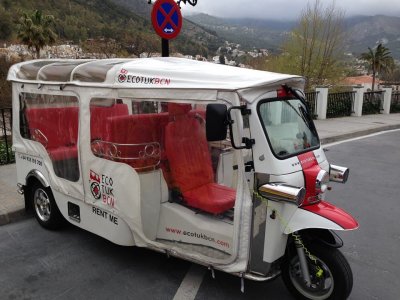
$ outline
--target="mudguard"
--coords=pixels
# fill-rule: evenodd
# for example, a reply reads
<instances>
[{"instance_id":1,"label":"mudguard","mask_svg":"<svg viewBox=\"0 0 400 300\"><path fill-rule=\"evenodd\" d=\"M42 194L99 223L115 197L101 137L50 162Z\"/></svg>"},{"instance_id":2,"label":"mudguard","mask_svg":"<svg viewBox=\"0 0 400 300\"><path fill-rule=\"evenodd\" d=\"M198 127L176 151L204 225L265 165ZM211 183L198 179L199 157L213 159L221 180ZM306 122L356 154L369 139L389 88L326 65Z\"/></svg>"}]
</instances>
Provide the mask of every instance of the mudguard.
<instances>
[{"instance_id":1,"label":"mudguard","mask_svg":"<svg viewBox=\"0 0 400 300\"><path fill-rule=\"evenodd\" d=\"M299 209L295 212L285 228L284 233L287 234L304 229L315 228L344 231L345 230L354 230L359 226L357 221L349 214L345 211L325 201L321 201L321 202L303 207Z\"/></svg>"}]
</instances>

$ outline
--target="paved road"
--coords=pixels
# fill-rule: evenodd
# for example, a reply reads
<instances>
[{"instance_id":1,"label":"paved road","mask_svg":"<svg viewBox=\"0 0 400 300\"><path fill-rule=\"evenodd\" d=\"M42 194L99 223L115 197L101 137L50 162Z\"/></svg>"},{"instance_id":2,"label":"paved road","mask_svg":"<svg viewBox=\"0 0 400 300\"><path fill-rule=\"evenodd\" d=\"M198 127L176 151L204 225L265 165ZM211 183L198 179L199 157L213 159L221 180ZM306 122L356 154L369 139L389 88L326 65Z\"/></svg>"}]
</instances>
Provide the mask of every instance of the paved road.
<instances>
[{"instance_id":1,"label":"paved road","mask_svg":"<svg viewBox=\"0 0 400 300\"><path fill-rule=\"evenodd\" d=\"M44 231L33 219L29 219L0 227L0 299L112 299L173 299L180 287L183 280L187 283L187 273L193 269L192 264L173 258L168 259L163 255L142 249L116 246L101 238L71 226L59 232ZM399 204L400 184L400 131L397 131L329 147L327 155L331 162L351 168L350 179L347 185L335 184L328 198L334 203L346 209L360 221L360 230L341 234L345 242L345 246L342 250L348 258L354 273L354 288L350 299L360 300L377 299L393 300L398 299L400 292L400 262L396 255L400 249L400 208ZM246 282L246 294L240 294L240 279L217 271L215 281L207 271L202 277L189 279L189 285L201 284L195 299L274 299L287 300L291 298L280 279L267 283Z\"/></svg>"},{"instance_id":2,"label":"paved road","mask_svg":"<svg viewBox=\"0 0 400 300\"><path fill-rule=\"evenodd\" d=\"M341 234L345 243L343 251L352 266L354 278L354 288L350 299L374 299L395 300L400 298L400 260L397 256L400 252L400 131L395 131L351 142L344 143L328 148L327 156L331 163L344 165L350 168L350 178L346 185L335 184L330 194L332 202L344 208L353 214L359 222L360 226L359 230Z\"/></svg>"}]
</instances>

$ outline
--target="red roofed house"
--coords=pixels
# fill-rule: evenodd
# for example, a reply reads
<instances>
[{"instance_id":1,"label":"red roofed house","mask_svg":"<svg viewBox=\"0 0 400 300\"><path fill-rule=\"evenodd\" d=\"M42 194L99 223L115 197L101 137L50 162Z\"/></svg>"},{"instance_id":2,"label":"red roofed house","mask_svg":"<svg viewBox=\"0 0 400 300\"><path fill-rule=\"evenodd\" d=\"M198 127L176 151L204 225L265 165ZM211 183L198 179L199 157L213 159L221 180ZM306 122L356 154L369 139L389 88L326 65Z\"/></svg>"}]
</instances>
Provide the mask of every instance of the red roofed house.
<instances>
[{"instance_id":1,"label":"red roofed house","mask_svg":"<svg viewBox=\"0 0 400 300\"><path fill-rule=\"evenodd\" d=\"M349 85L362 85L367 89L372 89L372 85L373 77L369 75L361 75L363 76L350 77L346 77L343 82L344 84ZM381 83L381 81L377 78L376 78L375 83L375 89L376 91Z\"/></svg>"}]
</instances>

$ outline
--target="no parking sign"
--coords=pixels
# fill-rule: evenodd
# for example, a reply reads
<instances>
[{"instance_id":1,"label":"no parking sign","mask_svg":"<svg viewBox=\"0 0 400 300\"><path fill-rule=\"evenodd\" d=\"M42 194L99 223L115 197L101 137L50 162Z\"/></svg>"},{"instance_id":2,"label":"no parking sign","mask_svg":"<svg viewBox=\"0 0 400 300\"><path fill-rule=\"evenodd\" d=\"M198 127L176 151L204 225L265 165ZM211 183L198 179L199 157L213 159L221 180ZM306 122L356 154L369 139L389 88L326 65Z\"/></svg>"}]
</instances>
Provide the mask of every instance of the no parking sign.
<instances>
[{"instance_id":1,"label":"no parking sign","mask_svg":"<svg viewBox=\"0 0 400 300\"><path fill-rule=\"evenodd\" d=\"M179 6L172 0L157 0L153 7L152 12L152 23L154 28L156 32L161 38L166 39L172 39L178 36L180 32L182 25L182 17Z\"/></svg>"}]
</instances>

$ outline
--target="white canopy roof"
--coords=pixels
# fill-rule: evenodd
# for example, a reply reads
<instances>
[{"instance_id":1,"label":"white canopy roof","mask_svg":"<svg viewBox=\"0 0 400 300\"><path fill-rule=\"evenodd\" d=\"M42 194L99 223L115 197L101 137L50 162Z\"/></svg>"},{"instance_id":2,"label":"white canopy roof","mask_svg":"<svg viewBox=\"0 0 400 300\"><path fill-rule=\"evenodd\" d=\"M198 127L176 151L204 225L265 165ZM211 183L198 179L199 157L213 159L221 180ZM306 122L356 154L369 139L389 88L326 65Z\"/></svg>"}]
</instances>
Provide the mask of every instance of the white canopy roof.
<instances>
[{"instance_id":1,"label":"white canopy roof","mask_svg":"<svg viewBox=\"0 0 400 300\"><path fill-rule=\"evenodd\" d=\"M69 84L81 86L92 86L120 88L139 88L188 89L237 90L260 87L285 81L294 81L301 85L304 79L298 76L246 69L211 63L172 57L164 58L121 59L87 60L36 60L20 63L11 67L8 74L8 80L17 82L53 84Z\"/></svg>"}]
</instances>

